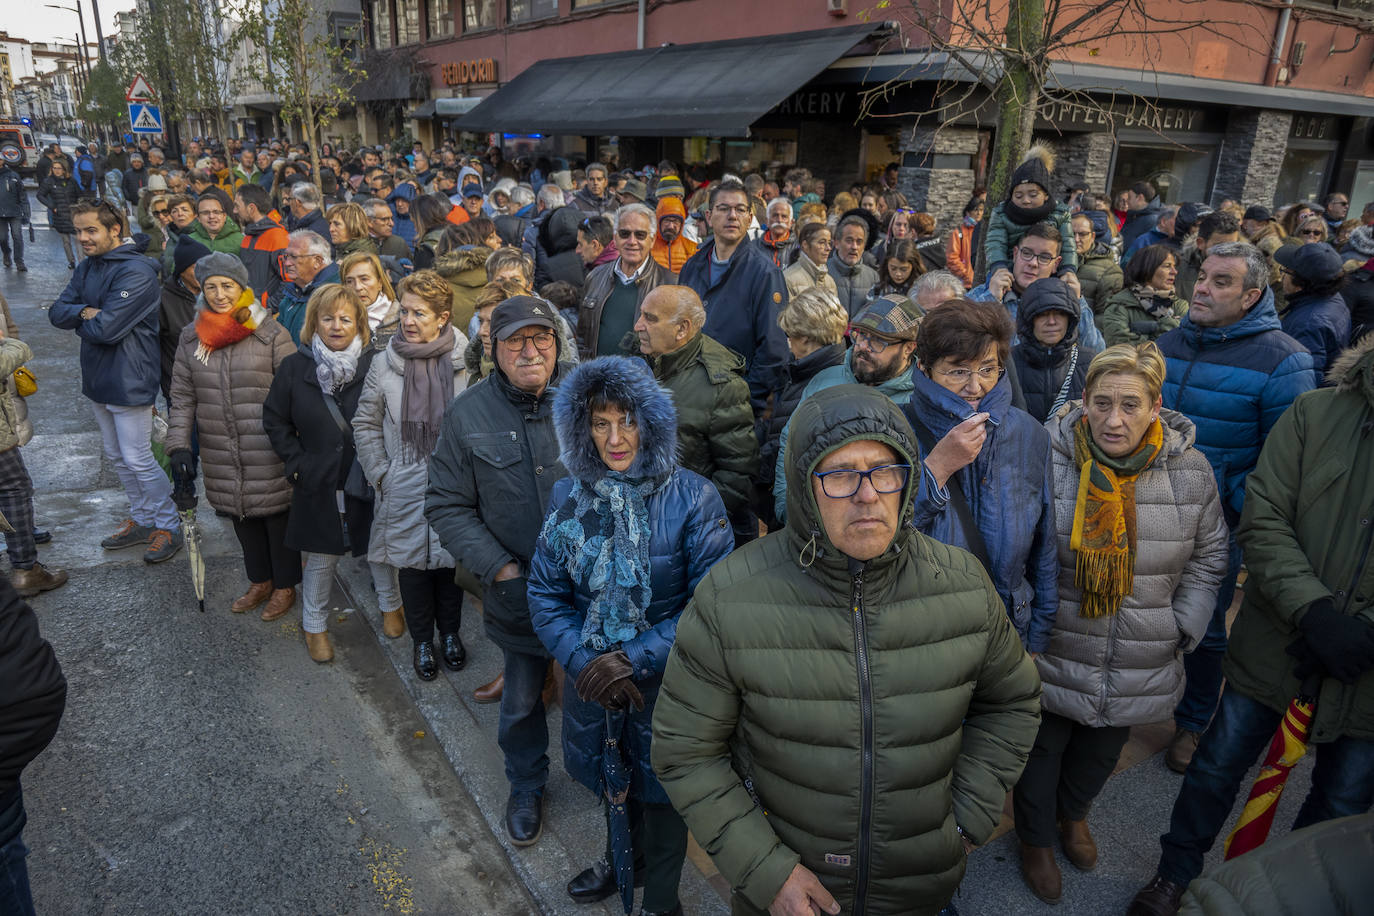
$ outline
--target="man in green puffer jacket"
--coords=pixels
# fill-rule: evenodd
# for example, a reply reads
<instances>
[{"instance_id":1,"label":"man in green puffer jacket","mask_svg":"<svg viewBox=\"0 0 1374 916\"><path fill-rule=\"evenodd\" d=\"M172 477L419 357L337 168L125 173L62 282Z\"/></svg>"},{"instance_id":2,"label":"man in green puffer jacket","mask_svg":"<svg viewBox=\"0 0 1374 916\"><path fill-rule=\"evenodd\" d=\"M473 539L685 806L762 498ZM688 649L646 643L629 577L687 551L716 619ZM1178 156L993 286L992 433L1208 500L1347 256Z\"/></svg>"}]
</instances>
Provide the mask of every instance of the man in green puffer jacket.
<instances>
[{"instance_id":1,"label":"man in green puffer jacket","mask_svg":"<svg viewBox=\"0 0 1374 916\"><path fill-rule=\"evenodd\" d=\"M1039 679L988 576L971 555L920 534L911 526L917 448L899 408L873 387L841 385L811 395L793 413L786 457L789 508L787 529L745 546L712 568L681 618L654 719L652 764L671 800L734 889L734 914L841 912L858 916L937 913L947 906L964 873L966 849L987 840L998 821L1007 790L1018 779L1039 725Z\"/></svg>"}]
</instances>

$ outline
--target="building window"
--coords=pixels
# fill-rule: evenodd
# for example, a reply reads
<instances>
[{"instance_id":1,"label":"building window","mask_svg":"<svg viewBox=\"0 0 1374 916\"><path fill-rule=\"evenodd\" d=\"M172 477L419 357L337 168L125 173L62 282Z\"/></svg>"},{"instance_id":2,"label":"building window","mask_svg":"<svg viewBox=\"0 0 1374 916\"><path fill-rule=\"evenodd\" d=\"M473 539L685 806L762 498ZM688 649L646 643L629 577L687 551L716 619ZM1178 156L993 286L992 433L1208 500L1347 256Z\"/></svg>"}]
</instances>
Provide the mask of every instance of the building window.
<instances>
[{"instance_id":1,"label":"building window","mask_svg":"<svg viewBox=\"0 0 1374 916\"><path fill-rule=\"evenodd\" d=\"M463 0L464 20L464 31L469 32L477 30L492 28L496 27L496 0Z\"/></svg>"},{"instance_id":2,"label":"building window","mask_svg":"<svg viewBox=\"0 0 1374 916\"><path fill-rule=\"evenodd\" d=\"M453 35L453 21L451 0L427 0L427 30L426 37L430 40Z\"/></svg>"},{"instance_id":3,"label":"building window","mask_svg":"<svg viewBox=\"0 0 1374 916\"><path fill-rule=\"evenodd\" d=\"M573 0L572 8L575 10L592 7L602 6L622 2L628 2L628 0Z\"/></svg>"},{"instance_id":4,"label":"building window","mask_svg":"<svg viewBox=\"0 0 1374 916\"><path fill-rule=\"evenodd\" d=\"M557 15L557 0L509 0L508 15L508 23L516 23L549 17Z\"/></svg>"},{"instance_id":5,"label":"building window","mask_svg":"<svg viewBox=\"0 0 1374 916\"><path fill-rule=\"evenodd\" d=\"M380 49L392 47L392 20L390 6L390 0L370 0L369 5L374 47Z\"/></svg>"},{"instance_id":6,"label":"building window","mask_svg":"<svg viewBox=\"0 0 1374 916\"><path fill-rule=\"evenodd\" d=\"M1334 144L1326 148L1296 148L1291 145L1285 154L1276 186L1275 202L1280 205L1296 202L1318 202L1327 189L1327 178L1336 148Z\"/></svg>"},{"instance_id":7,"label":"building window","mask_svg":"<svg viewBox=\"0 0 1374 916\"><path fill-rule=\"evenodd\" d=\"M398 46L420 42L420 12L419 8L420 0L396 0L396 42Z\"/></svg>"},{"instance_id":8,"label":"building window","mask_svg":"<svg viewBox=\"0 0 1374 916\"><path fill-rule=\"evenodd\" d=\"M1161 202L1171 204L1207 199L1216 166L1218 147L1209 143L1189 143L1190 149L1174 146L1136 146L1123 143L1118 150L1115 174L1111 186L1121 190L1140 180L1150 181L1158 190Z\"/></svg>"}]
</instances>

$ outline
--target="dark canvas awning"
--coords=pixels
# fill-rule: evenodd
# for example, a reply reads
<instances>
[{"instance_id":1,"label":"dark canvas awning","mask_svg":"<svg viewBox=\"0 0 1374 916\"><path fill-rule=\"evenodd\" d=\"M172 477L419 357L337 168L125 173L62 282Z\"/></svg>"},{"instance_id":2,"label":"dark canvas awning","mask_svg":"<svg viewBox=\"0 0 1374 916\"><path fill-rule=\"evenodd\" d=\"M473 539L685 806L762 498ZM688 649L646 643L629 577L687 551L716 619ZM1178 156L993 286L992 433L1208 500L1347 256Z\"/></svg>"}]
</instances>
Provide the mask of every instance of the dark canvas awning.
<instances>
[{"instance_id":1,"label":"dark canvas awning","mask_svg":"<svg viewBox=\"0 0 1374 916\"><path fill-rule=\"evenodd\" d=\"M745 137L750 125L862 41L889 28L884 22L801 33L680 45L541 61L528 68L454 124L461 130L580 135Z\"/></svg>"}]
</instances>

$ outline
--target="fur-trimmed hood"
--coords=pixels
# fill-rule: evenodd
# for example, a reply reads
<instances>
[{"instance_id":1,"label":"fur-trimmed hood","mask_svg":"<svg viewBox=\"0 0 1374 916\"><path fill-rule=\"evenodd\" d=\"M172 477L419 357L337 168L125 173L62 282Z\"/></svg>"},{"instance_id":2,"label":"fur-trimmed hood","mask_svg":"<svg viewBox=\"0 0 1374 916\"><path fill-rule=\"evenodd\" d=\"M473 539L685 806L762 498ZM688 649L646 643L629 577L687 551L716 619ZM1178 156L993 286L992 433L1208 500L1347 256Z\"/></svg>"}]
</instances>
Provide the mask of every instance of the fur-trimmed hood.
<instances>
[{"instance_id":1,"label":"fur-trimmed hood","mask_svg":"<svg viewBox=\"0 0 1374 916\"><path fill-rule=\"evenodd\" d=\"M639 451L626 476L633 477L662 478L671 473L677 463L677 414L670 392L658 385L644 360L624 357L606 356L581 364L559 384L553 407L553 419L560 450L560 460L571 476L585 484L591 484L605 476L607 469L590 435L591 400L602 400L627 406L637 422L640 436Z\"/></svg>"},{"instance_id":2,"label":"fur-trimmed hood","mask_svg":"<svg viewBox=\"0 0 1374 916\"><path fill-rule=\"evenodd\" d=\"M1374 407L1374 333L1369 333L1345 350L1331 363L1326 376L1327 381L1339 390L1365 394Z\"/></svg>"}]
</instances>

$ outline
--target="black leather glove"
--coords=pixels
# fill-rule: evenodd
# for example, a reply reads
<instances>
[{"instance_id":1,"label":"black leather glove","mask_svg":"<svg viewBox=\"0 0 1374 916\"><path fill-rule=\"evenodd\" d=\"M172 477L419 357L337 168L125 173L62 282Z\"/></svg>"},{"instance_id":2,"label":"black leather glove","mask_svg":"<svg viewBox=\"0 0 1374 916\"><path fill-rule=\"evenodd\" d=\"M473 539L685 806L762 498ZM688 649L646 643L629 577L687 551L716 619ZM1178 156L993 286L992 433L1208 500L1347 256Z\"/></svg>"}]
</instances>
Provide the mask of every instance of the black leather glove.
<instances>
[{"instance_id":1,"label":"black leather glove","mask_svg":"<svg viewBox=\"0 0 1374 916\"><path fill-rule=\"evenodd\" d=\"M633 673L633 667L624 651L620 650L612 650L596 657L583 668L574 685L577 693L584 701L593 702L608 708L624 708L610 705L621 691L617 685L621 681L630 677ZM641 697L640 706L641 710L643 706Z\"/></svg>"},{"instance_id":2,"label":"black leather glove","mask_svg":"<svg viewBox=\"0 0 1374 916\"><path fill-rule=\"evenodd\" d=\"M178 510L187 511L196 508L198 503L194 483L196 477L195 464L190 450L181 449L168 454L169 465L174 483L173 500Z\"/></svg>"},{"instance_id":3,"label":"black leather glove","mask_svg":"<svg viewBox=\"0 0 1374 916\"><path fill-rule=\"evenodd\" d=\"M1129 325L1129 330L1133 333L1144 336L1153 336L1159 334L1159 321L1154 321L1145 320L1141 321L1132 321Z\"/></svg>"},{"instance_id":4,"label":"black leather glove","mask_svg":"<svg viewBox=\"0 0 1374 916\"><path fill-rule=\"evenodd\" d=\"M1311 604L1300 620L1298 626L1307 647L1328 675L1346 683L1352 683L1374 666L1374 626L1349 615L1338 612L1330 599L1321 599Z\"/></svg>"},{"instance_id":5,"label":"black leather glove","mask_svg":"<svg viewBox=\"0 0 1374 916\"><path fill-rule=\"evenodd\" d=\"M625 710L632 706L641 713L646 706L641 692L630 677L625 677L614 681L609 688L609 696L605 704L608 709L617 710Z\"/></svg>"}]
</instances>

